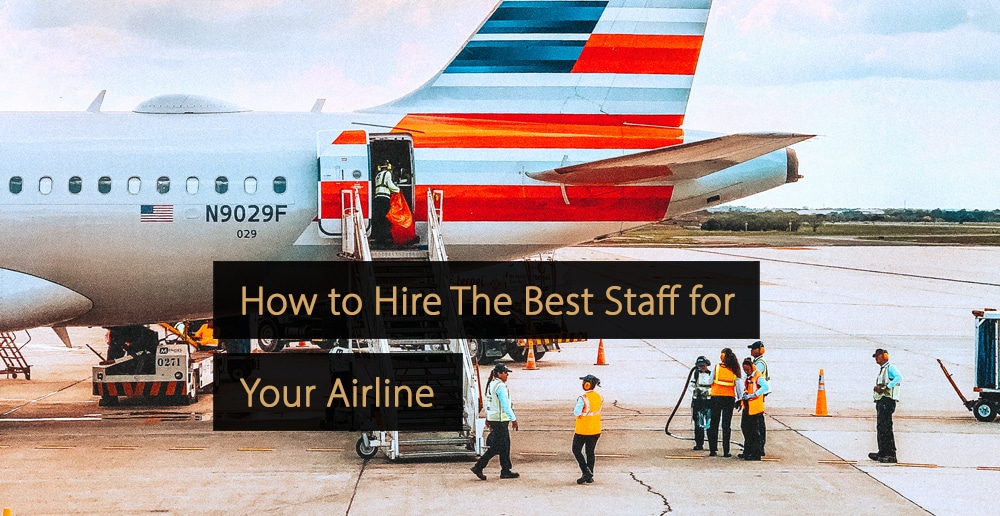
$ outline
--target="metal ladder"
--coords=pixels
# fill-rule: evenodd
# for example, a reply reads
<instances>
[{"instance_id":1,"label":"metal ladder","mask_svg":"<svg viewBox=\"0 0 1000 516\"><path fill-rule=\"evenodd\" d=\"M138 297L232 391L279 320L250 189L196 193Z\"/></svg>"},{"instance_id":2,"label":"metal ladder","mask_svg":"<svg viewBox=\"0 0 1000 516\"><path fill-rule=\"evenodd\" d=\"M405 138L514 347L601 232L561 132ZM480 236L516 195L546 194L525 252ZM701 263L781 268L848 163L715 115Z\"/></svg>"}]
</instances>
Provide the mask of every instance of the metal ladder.
<instances>
[{"instance_id":1,"label":"metal ladder","mask_svg":"<svg viewBox=\"0 0 1000 516\"><path fill-rule=\"evenodd\" d=\"M421 352L426 353L460 353L463 358L463 429L458 435L447 436L427 434L401 436L399 431L364 432L358 440L356 450L363 458L371 458L381 449L389 459L422 457L479 456L484 450L483 433L486 419L479 417L479 380L472 359L467 339L427 338L427 328L421 328L424 338L412 339L389 339L380 337L361 342L352 340L351 347L356 352L391 353ZM367 240L359 194L357 189L341 191L345 207L342 219L343 235L341 256L360 261L427 261L448 262L440 226L443 192L428 189L427 196L428 215L426 249L408 250L371 250ZM373 328L383 328L383 321L368 313L370 319L363 322ZM459 327L456 313L448 312L449 323ZM395 328L395 333L406 330Z\"/></svg>"},{"instance_id":2,"label":"metal ladder","mask_svg":"<svg viewBox=\"0 0 1000 516\"><path fill-rule=\"evenodd\" d=\"M5 365L5 369L0 370L0 374L7 375L16 379L18 374L23 372L25 379L30 380L30 370L31 366L27 364L21 350L16 344L14 334L7 332L2 332L0 335L0 357Z\"/></svg>"}]
</instances>

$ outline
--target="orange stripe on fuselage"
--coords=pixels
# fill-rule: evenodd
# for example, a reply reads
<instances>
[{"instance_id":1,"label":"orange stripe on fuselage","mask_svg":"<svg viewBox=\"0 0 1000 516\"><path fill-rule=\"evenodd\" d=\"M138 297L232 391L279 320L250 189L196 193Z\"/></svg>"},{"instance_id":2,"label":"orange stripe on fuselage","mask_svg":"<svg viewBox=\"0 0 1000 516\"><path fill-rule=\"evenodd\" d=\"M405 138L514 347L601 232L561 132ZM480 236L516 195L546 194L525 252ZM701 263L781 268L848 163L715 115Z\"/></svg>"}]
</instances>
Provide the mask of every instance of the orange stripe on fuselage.
<instances>
[{"instance_id":1,"label":"orange stripe on fuselage","mask_svg":"<svg viewBox=\"0 0 1000 516\"><path fill-rule=\"evenodd\" d=\"M594 34L588 40L571 73L663 74L668 75L694 75L703 40L703 36Z\"/></svg>"},{"instance_id":2,"label":"orange stripe on fuselage","mask_svg":"<svg viewBox=\"0 0 1000 516\"><path fill-rule=\"evenodd\" d=\"M610 125L604 120L584 120L590 123L549 122L543 117L529 115L512 119L512 115L468 115L424 114L405 116L392 131L412 133L415 148L529 148L604 149L650 149L683 143L683 130L672 127L652 127L629 125ZM549 115L556 117L565 115Z\"/></svg>"}]
</instances>

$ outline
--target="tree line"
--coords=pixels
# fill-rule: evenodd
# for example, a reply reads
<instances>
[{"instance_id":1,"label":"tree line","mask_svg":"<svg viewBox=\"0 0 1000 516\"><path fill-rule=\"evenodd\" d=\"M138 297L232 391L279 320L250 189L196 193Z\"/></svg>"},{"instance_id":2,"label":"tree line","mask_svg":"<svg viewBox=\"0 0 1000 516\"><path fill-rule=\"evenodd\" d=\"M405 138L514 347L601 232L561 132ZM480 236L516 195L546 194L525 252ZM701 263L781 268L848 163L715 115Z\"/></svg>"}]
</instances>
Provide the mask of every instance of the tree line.
<instances>
[{"instance_id":1,"label":"tree line","mask_svg":"<svg viewBox=\"0 0 1000 516\"><path fill-rule=\"evenodd\" d=\"M945 222L955 223L978 222L1000 222L1000 209L991 211L981 210L959 210L887 209L880 213L865 213L859 210L850 210L836 211L825 214L815 214L801 215L793 211L775 211L753 212L735 211L714 213L711 218L701 224L701 229L707 231L797 231L804 224L812 228L814 232L826 222Z\"/></svg>"}]
</instances>

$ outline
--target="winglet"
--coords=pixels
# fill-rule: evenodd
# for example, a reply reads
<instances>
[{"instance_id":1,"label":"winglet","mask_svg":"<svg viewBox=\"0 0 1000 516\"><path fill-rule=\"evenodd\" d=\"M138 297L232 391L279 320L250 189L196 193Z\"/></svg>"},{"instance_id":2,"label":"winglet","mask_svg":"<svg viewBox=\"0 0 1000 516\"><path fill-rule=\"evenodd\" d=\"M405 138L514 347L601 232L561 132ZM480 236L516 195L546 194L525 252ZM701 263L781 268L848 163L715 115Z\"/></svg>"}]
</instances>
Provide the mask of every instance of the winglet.
<instances>
[{"instance_id":1,"label":"winglet","mask_svg":"<svg viewBox=\"0 0 1000 516\"><path fill-rule=\"evenodd\" d=\"M319 113L321 112L324 105L326 99L320 98L318 99L317 99L314 105L311 110L311 113Z\"/></svg>"},{"instance_id":2,"label":"winglet","mask_svg":"<svg viewBox=\"0 0 1000 516\"><path fill-rule=\"evenodd\" d=\"M90 105L87 110L87 112L95 113L99 113L107 90L101 90L100 92Z\"/></svg>"}]
</instances>

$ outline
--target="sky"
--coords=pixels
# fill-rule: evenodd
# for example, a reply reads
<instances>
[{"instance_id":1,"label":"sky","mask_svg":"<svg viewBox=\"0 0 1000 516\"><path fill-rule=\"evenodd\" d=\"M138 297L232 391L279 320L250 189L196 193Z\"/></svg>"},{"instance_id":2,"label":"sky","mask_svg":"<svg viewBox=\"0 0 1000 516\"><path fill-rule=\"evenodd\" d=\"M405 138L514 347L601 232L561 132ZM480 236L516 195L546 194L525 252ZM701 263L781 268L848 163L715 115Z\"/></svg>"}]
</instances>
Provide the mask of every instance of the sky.
<instances>
[{"instance_id":1,"label":"sky","mask_svg":"<svg viewBox=\"0 0 1000 516\"><path fill-rule=\"evenodd\" d=\"M819 136L795 146L804 179L733 203L756 208L891 208L1000 209L1000 31L1000 1L983 0L714 0L684 127L721 133L767 131L809 133ZM166 93L192 93L217 97L257 111L308 111L317 98L326 98L325 112L347 111L381 104L412 91L444 67L495 4L496 0L56 0L0 0L0 111L84 111L101 89L107 89L104 111L130 111L144 99Z\"/></svg>"}]
</instances>

